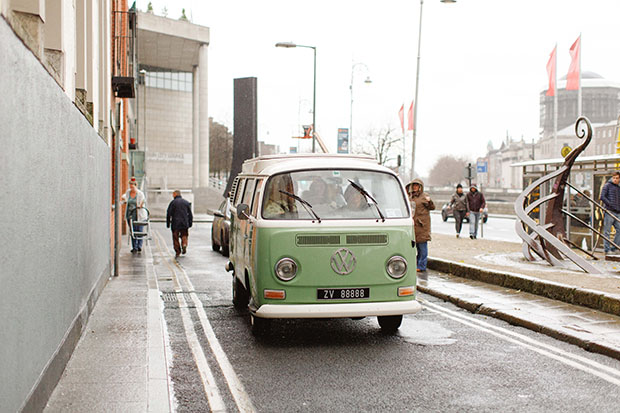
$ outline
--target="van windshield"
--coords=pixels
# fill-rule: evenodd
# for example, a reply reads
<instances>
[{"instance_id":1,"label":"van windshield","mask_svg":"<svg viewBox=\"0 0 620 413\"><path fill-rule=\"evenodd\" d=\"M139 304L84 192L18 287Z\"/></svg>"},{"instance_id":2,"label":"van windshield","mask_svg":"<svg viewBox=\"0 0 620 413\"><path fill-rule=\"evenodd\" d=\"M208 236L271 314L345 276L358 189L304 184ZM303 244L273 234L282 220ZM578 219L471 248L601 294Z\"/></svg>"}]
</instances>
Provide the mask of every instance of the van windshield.
<instances>
[{"instance_id":1,"label":"van windshield","mask_svg":"<svg viewBox=\"0 0 620 413\"><path fill-rule=\"evenodd\" d=\"M263 219L281 220L306 220L315 219L314 213L322 220L339 219L381 219L381 213L386 219L409 217L405 196L399 181L391 174L375 171L353 170L309 170L274 175L267 182L262 205L262 215ZM362 187L377 203L377 210L372 201L354 186ZM286 193L300 198L312 206L310 211L298 200Z\"/></svg>"}]
</instances>

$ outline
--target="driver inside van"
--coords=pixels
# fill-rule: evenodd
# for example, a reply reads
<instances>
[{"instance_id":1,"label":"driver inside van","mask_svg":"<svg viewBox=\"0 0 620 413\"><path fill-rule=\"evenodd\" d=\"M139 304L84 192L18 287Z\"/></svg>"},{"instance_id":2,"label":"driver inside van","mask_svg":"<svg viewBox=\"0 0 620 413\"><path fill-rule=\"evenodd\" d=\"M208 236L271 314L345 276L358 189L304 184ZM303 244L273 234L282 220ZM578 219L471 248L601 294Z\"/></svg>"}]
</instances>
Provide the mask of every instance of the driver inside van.
<instances>
[{"instance_id":1,"label":"driver inside van","mask_svg":"<svg viewBox=\"0 0 620 413\"><path fill-rule=\"evenodd\" d=\"M266 200L263 209L263 218L272 218L281 217L288 213L296 213L297 209L294 199L280 192L280 190L295 194L294 186L291 178L289 174L283 174L272 177L269 183Z\"/></svg>"}]
</instances>

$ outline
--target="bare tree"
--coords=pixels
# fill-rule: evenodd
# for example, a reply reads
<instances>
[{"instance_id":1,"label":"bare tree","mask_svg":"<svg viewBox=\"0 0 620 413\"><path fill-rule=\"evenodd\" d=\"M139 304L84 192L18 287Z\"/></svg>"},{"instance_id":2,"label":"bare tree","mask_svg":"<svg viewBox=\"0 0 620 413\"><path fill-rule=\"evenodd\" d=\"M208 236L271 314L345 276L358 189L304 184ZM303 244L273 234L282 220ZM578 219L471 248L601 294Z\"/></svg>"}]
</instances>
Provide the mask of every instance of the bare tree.
<instances>
[{"instance_id":1,"label":"bare tree","mask_svg":"<svg viewBox=\"0 0 620 413\"><path fill-rule=\"evenodd\" d=\"M210 118L209 156L210 162L210 172L218 177L218 178L222 176L226 177L229 175L232 161L233 136L226 126L217 122Z\"/></svg>"},{"instance_id":2,"label":"bare tree","mask_svg":"<svg viewBox=\"0 0 620 413\"><path fill-rule=\"evenodd\" d=\"M429 184L436 186L451 186L460 183L464 178L464 171L468 162L467 159L450 155L445 155L437 159L429 174Z\"/></svg>"},{"instance_id":3,"label":"bare tree","mask_svg":"<svg viewBox=\"0 0 620 413\"><path fill-rule=\"evenodd\" d=\"M397 149L396 144L402 140L402 139L393 136L394 130L389 127L378 132L370 131L365 139L361 143L360 145L356 145L356 152L370 155L376 158L380 165L386 165L387 163L396 159L395 150Z\"/></svg>"}]
</instances>

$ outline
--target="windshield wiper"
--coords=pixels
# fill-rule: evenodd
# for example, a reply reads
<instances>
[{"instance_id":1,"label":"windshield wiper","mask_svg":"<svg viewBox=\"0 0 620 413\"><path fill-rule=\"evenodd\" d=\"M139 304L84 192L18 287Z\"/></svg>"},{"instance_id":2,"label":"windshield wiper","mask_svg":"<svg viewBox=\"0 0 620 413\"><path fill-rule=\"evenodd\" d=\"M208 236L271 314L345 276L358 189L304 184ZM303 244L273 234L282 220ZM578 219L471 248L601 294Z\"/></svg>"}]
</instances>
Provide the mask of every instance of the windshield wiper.
<instances>
[{"instance_id":1,"label":"windshield wiper","mask_svg":"<svg viewBox=\"0 0 620 413\"><path fill-rule=\"evenodd\" d=\"M312 205L305 200L294 194L287 192L288 191L279 190L279 192L288 196L300 202L305 209L318 220L319 223L321 223L321 218L316 214L312 208Z\"/></svg>"},{"instance_id":2,"label":"windshield wiper","mask_svg":"<svg viewBox=\"0 0 620 413\"><path fill-rule=\"evenodd\" d=\"M382 220L382 222L385 222L385 217L381 211L375 199L360 185L356 183L350 179L348 179L351 185L369 200L372 201L372 202L376 209Z\"/></svg>"}]
</instances>

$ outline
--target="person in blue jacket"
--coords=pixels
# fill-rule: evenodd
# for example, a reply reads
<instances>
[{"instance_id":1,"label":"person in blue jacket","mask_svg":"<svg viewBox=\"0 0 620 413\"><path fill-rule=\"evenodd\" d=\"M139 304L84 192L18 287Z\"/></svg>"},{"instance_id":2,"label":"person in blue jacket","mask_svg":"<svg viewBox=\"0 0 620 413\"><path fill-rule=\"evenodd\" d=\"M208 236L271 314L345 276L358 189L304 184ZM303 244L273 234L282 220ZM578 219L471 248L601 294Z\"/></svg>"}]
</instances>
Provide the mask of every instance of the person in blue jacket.
<instances>
[{"instance_id":1,"label":"person in blue jacket","mask_svg":"<svg viewBox=\"0 0 620 413\"><path fill-rule=\"evenodd\" d=\"M612 225L615 229L615 234L613 242L617 245L620 245L620 222L613 217L620 219L620 172L617 171L613 173L612 177L603 187L600 198L604 206L608 211L604 216L603 233L607 239L610 237L611 229ZM619 250L605 239L604 242L604 248L605 254L617 252Z\"/></svg>"},{"instance_id":2,"label":"person in blue jacket","mask_svg":"<svg viewBox=\"0 0 620 413\"><path fill-rule=\"evenodd\" d=\"M193 221L193 216L190 203L182 198L180 190L175 190L173 193L173 199L168 206L166 220L166 226L172 230L172 234L174 249L177 257L187 252L188 238L188 229L192 227Z\"/></svg>"}]
</instances>

